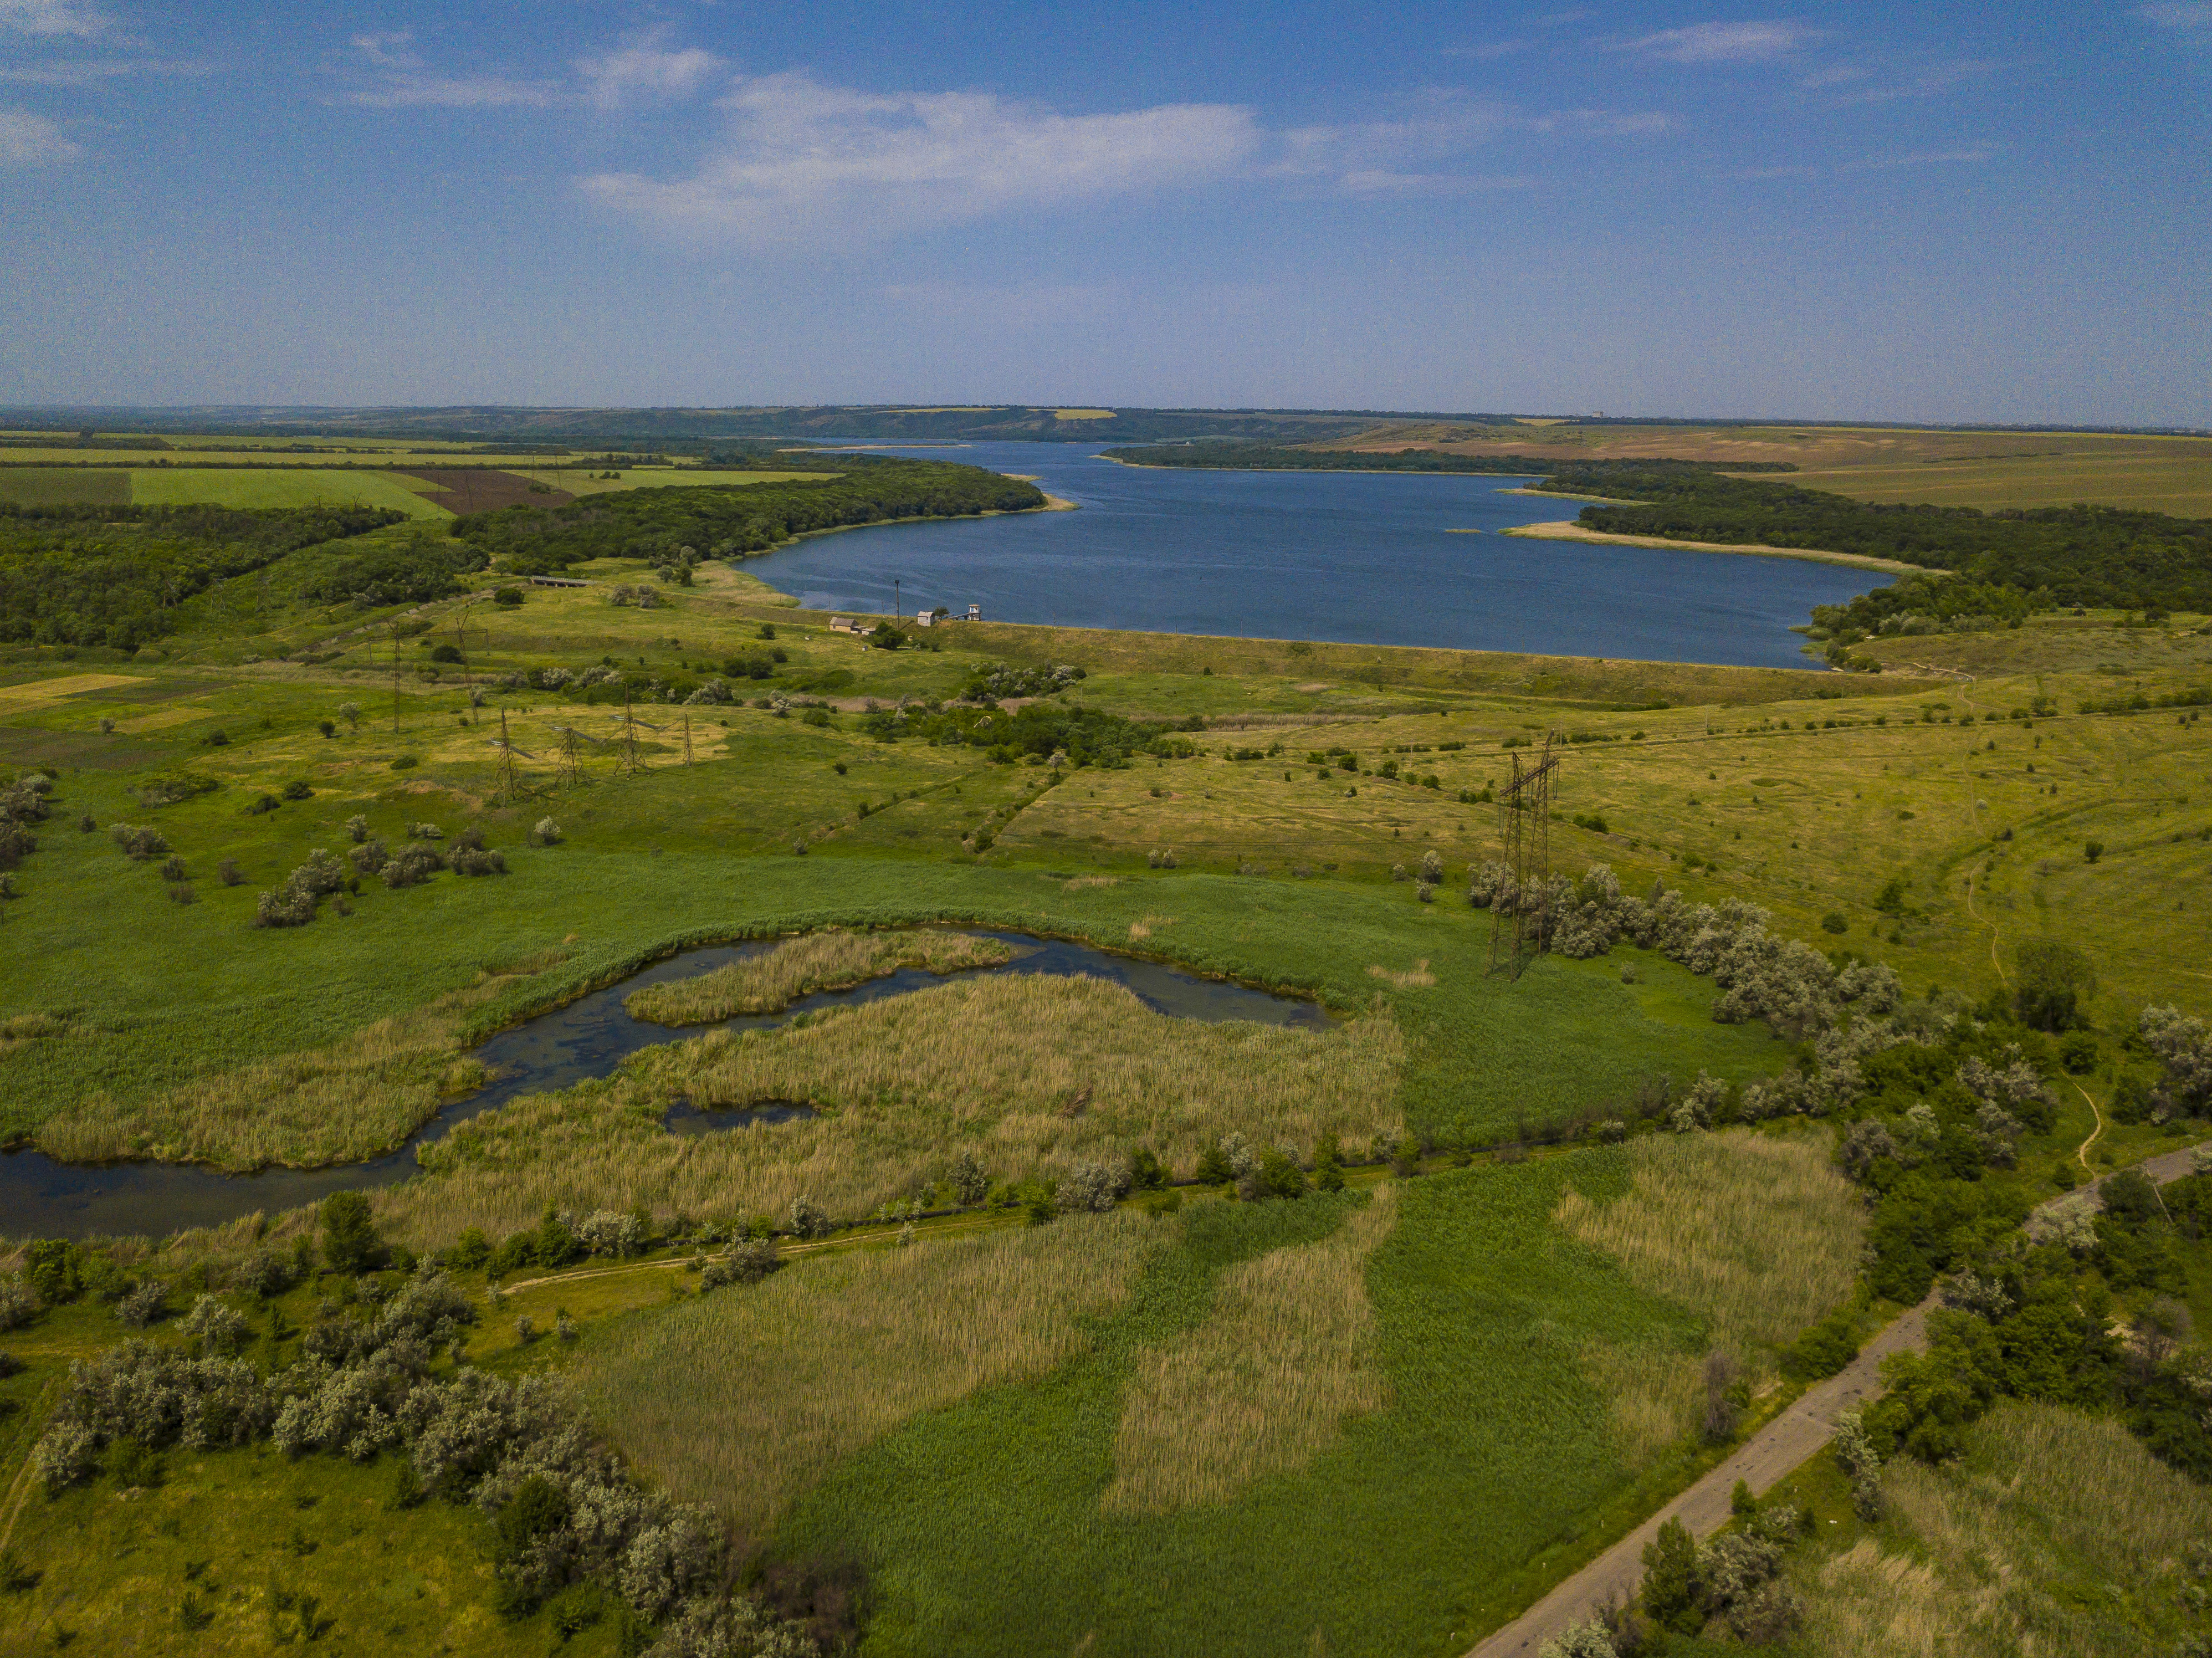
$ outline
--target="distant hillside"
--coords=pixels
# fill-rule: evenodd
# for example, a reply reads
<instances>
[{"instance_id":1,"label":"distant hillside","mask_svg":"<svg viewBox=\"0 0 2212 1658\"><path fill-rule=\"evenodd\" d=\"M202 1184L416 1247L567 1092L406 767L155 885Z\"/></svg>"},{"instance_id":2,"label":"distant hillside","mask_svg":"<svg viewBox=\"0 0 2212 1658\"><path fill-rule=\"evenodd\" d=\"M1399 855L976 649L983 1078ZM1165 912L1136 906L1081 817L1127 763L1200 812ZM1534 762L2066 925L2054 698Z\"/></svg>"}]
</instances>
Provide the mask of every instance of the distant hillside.
<instances>
[{"instance_id":1,"label":"distant hillside","mask_svg":"<svg viewBox=\"0 0 2212 1658\"><path fill-rule=\"evenodd\" d=\"M483 406L354 409L205 406L169 409L0 409L0 423L17 428L146 432L216 431L268 435L354 435L549 443L651 443L662 447L744 438L785 438L818 442L946 441L997 440L1139 442L1217 438L1293 444L1340 440L1398 419L1443 419L1481 424L1510 422L1505 416L1411 416L1357 410L1165 410L1024 406L792 406L728 408L548 409Z\"/></svg>"}]
</instances>

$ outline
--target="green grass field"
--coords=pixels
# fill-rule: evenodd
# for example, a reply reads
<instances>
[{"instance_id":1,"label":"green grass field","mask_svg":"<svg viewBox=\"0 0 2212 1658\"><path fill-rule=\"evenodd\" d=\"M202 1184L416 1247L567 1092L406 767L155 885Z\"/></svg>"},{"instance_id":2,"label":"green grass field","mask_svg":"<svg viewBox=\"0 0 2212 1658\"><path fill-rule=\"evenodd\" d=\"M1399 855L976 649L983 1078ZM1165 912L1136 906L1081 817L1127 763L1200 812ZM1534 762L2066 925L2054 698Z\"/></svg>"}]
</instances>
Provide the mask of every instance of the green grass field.
<instances>
[{"instance_id":1,"label":"green grass field","mask_svg":"<svg viewBox=\"0 0 2212 1658\"><path fill-rule=\"evenodd\" d=\"M125 471L52 467L0 467L0 501L23 507L77 505L120 506L131 504L131 474Z\"/></svg>"},{"instance_id":2,"label":"green grass field","mask_svg":"<svg viewBox=\"0 0 2212 1658\"><path fill-rule=\"evenodd\" d=\"M281 470L151 468L141 466L131 473L131 504L161 506L208 504L234 507L277 507L360 504L396 509L423 520L449 518L452 513L425 497L429 486L421 479L394 473L362 470L302 468Z\"/></svg>"},{"instance_id":3,"label":"green grass field","mask_svg":"<svg viewBox=\"0 0 2212 1658\"><path fill-rule=\"evenodd\" d=\"M782 1432L744 1537L786 1561L852 1552L870 1571L869 1652L1460 1652L1628 1525L1698 1463L1684 1427L1707 1347L1739 1351L1755 1370L1850 1278L1859 1218L1826 1165L1826 1132L1656 1140L1454 1169L1455 1150L1621 1102L1650 1079L1770 1075L1797 1056L1763 1026L1716 1023L1713 982L1642 950L1492 975L1490 917L1464 902L1466 867L1496 854L1495 787L1547 731L1565 737L1552 865L1766 906L1779 934L1890 962L1913 992L2000 987L2021 941L2057 936L2087 952L2102 984L2090 1007L2106 1056L2147 1000L2212 1013L2202 908L2212 878L2212 736L2188 707L2082 714L2081 701L2212 685L2201 618L2049 617L2011 633L1882 641L1888 672L1855 676L985 625L937 630L923 650L870 650L743 572L713 566L652 611L609 602L647 567L603 560L584 588L369 611L301 598L338 562L419 524L290 556L179 604L178 632L137 654L0 646L0 780L51 768L54 807L0 902L0 1131L65 1155L325 1163L393 1145L464 1083L476 1041L688 944L862 925L976 925L1072 938L1322 999L1337 1028L1238 1046L1058 987L1009 997L955 984L757 1039L648 1052L617 1076L487 1113L375 1204L391 1236L416 1248L534 1224L546 1205L738 1218L812 1188L848 1218L935 1187L958 1148L1002 1175L1047 1177L1137 1135L1187 1167L1224 1124L1298 1140L1405 1124L1444 1142L1423 1178L1277 1206L1194 1198L1174 1213L969 1235L972 1213L801 1259L763 1289L697 1297L670 1261L586 1269L526 1289L469 1339L479 1363L581 1365L610 1432L672 1485L750 1479L752 1424ZM550 1631L493 1617L482 1520L440 1509L384 1515L380 1469L179 1454L160 1489L125 1501L111 1483L21 1508L11 1546L46 1577L0 1603L0 1645L76 1632L80 1651L163 1649L191 1579L232 1646L269 1642L274 1591L317 1596L335 1649L546 1650ZM1205 720L1194 756L1071 773L868 733L867 707L951 696L979 665L1081 665L1066 700L1133 717ZM319 848L344 853L356 813L394 850L416 823L481 829L509 872L363 890L300 928L254 928L255 901ZM607 663L684 681L775 648L786 659L729 705L640 703L639 771L623 764L620 704L533 689L471 691L507 672ZM1 1384L0 1473L11 1478L64 1364L121 1334L107 1314L78 1306L4 1339L32 1370ZM692 1140L659 1127L672 1098L739 1103L766 1087L840 1106L817 1121ZM389 477L343 470L148 469L132 475L274 506ZM148 1255L167 1270L307 1230L301 1213L251 1218ZM2069 1085L2057 1124L2003 1180L2037 1197L2094 1119ZM96 488L122 471L0 468L0 487ZM514 1337L514 1308L583 1321L574 1349ZM2106 1128L2098 1146L2120 1163L2172 1141L2147 1126ZM1278 1344L1217 1398L1190 1380L1257 1343ZM114 825L155 827L183 866L125 856ZM1401 876L1433 850L1448 872L1431 902Z\"/></svg>"},{"instance_id":4,"label":"green grass field","mask_svg":"<svg viewBox=\"0 0 2212 1658\"><path fill-rule=\"evenodd\" d=\"M775 1546L794 1555L850 1546L875 1568L876 1613L863 1651L871 1655L1063 1651L1383 1654L1459 1652L1511 1612L1553 1556L1571 1554L1637 1495L1601 1395L1578 1368L1578 1353L1592 1339L1700 1352L1705 1326L1697 1314L1639 1292L1605 1256L1568 1240L1549 1218L1570 1183L1603 1200L1626 1191L1626 1166L1616 1154L1588 1152L1522 1167L1433 1176L1403 1189L1397 1222L1365 1273L1386 1407L1346 1421L1338 1437L1299 1469L1265 1479L1239 1498L1163 1515L1119 1517L1102 1512L1123 1393L1139 1357L1203 1321L1225 1268L1325 1236L1344 1213L1340 1202L1185 1207L1181 1240L1140 1278L1124 1307L1094 1321L1091 1350L1040 1384L984 1391L961 1406L926 1415L845 1465L798 1504ZM854 1354L856 1363L896 1362L894 1352ZM1656 1485L1681 1473L1678 1464L1645 1475Z\"/></svg>"}]
</instances>

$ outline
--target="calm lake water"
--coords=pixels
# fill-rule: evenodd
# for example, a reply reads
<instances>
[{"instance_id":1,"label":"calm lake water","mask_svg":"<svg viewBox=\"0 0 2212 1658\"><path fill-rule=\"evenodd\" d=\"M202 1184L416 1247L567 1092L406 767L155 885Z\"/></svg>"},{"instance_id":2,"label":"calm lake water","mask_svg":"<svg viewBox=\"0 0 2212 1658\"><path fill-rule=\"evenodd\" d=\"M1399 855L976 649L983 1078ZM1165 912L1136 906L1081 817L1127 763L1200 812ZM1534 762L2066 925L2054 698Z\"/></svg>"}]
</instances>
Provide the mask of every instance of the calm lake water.
<instances>
[{"instance_id":1,"label":"calm lake water","mask_svg":"<svg viewBox=\"0 0 2212 1658\"><path fill-rule=\"evenodd\" d=\"M890 525L825 536L747 562L744 568L814 607L889 613L896 592L904 611L980 604L988 619L1081 627L1770 666L1822 667L1792 632L1814 604L1840 602L1887 581L1881 573L1792 559L1520 539L1494 533L1509 526L1574 517L1580 503L1506 493L1530 479L1470 476L1230 472L1127 467L1099 458L1102 446L1002 442L906 450L1027 476L1081 510L943 523Z\"/></svg>"},{"instance_id":2,"label":"calm lake water","mask_svg":"<svg viewBox=\"0 0 2212 1658\"><path fill-rule=\"evenodd\" d=\"M191 1227L219 1224L258 1209L272 1212L317 1201L334 1192L393 1184L416 1173L416 1145L441 1137L459 1123L524 1094L558 1090L611 1073L627 1055L649 1045L696 1036L713 1026L668 1027L633 1019L623 1006L629 994L648 985L689 978L771 947L766 941L685 951L489 1039L474 1052L496 1075L492 1084L450 1104L395 1151L368 1162L317 1169L275 1169L235 1176L204 1166L144 1162L83 1165L58 1163L33 1150L0 1154L0 1216L13 1236L80 1238L100 1234L163 1236ZM1007 932L989 932L1017 950L1009 963L953 976L1014 973L1094 977L1125 986L1154 1012L1206 1022L1241 1020L1283 1025L1327 1026L1328 1019L1318 1005L1075 944ZM723 1028L739 1030L779 1026L798 1015L908 993L946 981L922 969L907 969L849 989L812 994L775 1013L731 1018ZM696 1134L812 1114L803 1107L783 1103L750 1112L708 1111L678 1103L664 1121L671 1133Z\"/></svg>"}]
</instances>

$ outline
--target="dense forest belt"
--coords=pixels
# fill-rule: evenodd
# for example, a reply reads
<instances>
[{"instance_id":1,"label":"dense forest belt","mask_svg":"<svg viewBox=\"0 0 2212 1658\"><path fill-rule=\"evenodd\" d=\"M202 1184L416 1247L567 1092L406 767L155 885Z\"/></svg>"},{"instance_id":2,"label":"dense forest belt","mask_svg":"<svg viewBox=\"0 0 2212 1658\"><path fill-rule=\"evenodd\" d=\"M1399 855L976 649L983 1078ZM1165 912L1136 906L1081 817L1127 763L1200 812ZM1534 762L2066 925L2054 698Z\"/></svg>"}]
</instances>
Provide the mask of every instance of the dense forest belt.
<instances>
[{"instance_id":1,"label":"dense forest belt","mask_svg":"<svg viewBox=\"0 0 2212 1658\"><path fill-rule=\"evenodd\" d=\"M839 476L738 486L641 490L592 497L556 507L521 506L457 519L453 532L518 574L544 574L601 556L672 556L688 548L699 558L733 558L768 550L804 534L889 520L1042 509L1048 499L1032 484L968 465L838 456Z\"/></svg>"},{"instance_id":2,"label":"dense forest belt","mask_svg":"<svg viewBox=\"0 0 2212 1658\"><path fill-rule=\"evenodd\" d=\"M0 640L133 650L175 629L174 606L216 581L252 572L302 548L356 536L404 521L404 513L383 508L325 507L291 509L236 509L210 506L161 507L66 505L23 507L0 502Z\"/></svg>"},{"instance_id":3,"label":"dense forest belt","mask_svg":"<svg viewBox=\"0 0 2212 1658\"><path fill-rule=\"evenodd\" d=\"M1381 452L1292 448L1231 441L1117 447L1103 452L1106 459L1133 465L1211 470L1306 471L1476 474L1498 476L1550 476L1571 470L1581 477L1602 477L1614 470L1631 474L1659 470L1710 474L1725 464L1731 471L1794 471L1795 465L1786 462L1595 461L1524 454L1468 455L1421 449Z\"/></svg>"},{"instance_id":4,"label":"dense forest belt","mask_svg":"<svg viewBox=\"0 0 2212 1658\"><path fill-rule=\"evenodd\" d=\"M1796 547L1881 558L1966 576L1972 589L2002 590L2013 598L1947 586L1946 602L1955 613L1995 616L2061 605L2212 610L2212 520L2179 519L2154 513L2089 505L1987 513L1969 507L1867 503L1820 491L1668 465L1664 467L1561 467L1552 473L1547 489L1634 498L1638 505L1587 507L1577 519L1583 528L1603 533L1723 544ZM1878 593L1854 602L1841 620L1869 633L1899 607ZM1923 588L1902 595L1923 610L1936 590Z\"/></svg>"}]
</instances>

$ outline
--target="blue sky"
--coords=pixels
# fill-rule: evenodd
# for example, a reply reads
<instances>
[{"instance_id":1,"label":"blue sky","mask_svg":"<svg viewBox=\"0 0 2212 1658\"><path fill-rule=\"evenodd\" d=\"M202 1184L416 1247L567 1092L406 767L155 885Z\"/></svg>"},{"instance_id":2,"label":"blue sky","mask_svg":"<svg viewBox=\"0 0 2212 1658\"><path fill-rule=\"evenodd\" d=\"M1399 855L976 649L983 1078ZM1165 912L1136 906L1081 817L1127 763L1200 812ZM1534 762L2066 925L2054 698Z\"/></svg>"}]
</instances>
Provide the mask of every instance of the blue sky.
<instances>
[{"instance_id":1,"label":"blue sky","mask_svg":"<svg viewBox=\"0 0 2212 1658\"><path fill-rule=\"evenodd\" d=\"M888 401L1280 406L2212 425L2211 191L2212 0L2128 3L1418 5L577 5L568 0L489 0L470 6L0 0L0 402L646 404Z\"/></svg>"}]
</instances>

